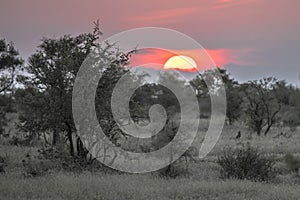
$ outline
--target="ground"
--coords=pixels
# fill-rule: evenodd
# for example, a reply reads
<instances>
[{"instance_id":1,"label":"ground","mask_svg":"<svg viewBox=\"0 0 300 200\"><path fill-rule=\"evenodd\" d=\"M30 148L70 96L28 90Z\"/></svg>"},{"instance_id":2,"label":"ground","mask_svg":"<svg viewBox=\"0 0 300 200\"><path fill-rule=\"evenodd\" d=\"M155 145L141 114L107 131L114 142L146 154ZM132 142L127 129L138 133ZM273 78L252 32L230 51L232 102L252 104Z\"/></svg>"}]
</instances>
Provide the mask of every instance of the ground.
<instances>
[{"instance_id":1,"label":"ground","mask_svg":"<svg viewBox=\"0 0 300 200\"><path fill-rule=\"evenodd\" d=\"M300 199L300 177L288 171L283 160L283 156L287 153L291 153L295 155L300 155L300 132L298 128L294 133L284 129L285 135L281 135L281 130L274 128L268 136L262 136L258 137L254 135L250 138L249 132L236 126L226 126L219 141L209 155L198 163L191 163L189 167L189 175L181 176L174 178L168 178L147 174L140 175L134 174L104 174L100 172L93 172L86 171L79 173L64 172L64 171L53 172L40 177L24 177L22 173L22 160L27 152L36 152L38 147L28 147L12 146L6 143L2 142L0 146L0 155L8 157L7 173L0 175L0 199L8 200L17 199L41 199L45 200L54 199L56 200L63 199L139 199L225 199L232 200L237 199L282 200L286 199L291 200L295 199ZM271 156L275 156L276 160L276 168L278 172L275 180L269 183L265 183L253 182L245 180L221 180L219 173L220 168L216 162L216 157L227 147L240 145L245 142L249 142L254 146L258 147L263 153ZM234 139L239 129L242 130L242 137L238 140Z\"/></svg>"}]
</instances>

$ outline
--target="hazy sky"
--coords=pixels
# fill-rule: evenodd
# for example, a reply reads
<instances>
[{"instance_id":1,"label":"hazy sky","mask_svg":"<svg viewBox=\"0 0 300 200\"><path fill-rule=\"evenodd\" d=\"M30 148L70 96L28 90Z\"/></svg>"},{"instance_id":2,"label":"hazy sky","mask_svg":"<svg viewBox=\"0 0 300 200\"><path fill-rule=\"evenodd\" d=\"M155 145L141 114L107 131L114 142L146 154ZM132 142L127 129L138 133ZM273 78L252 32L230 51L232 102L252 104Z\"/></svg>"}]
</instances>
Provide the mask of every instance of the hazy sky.
<instances>
[{"instance_id":1,"label":"hazy sky","mask_svg":"<svg viewBox=\"0 0 300 200\"><path fill-rule=\"evenodd\" d=\"M174 29L184 33L192 37L208 50L226 58L219 62L218 65L224 65L236 79L243 81L272 75L292 83L300 85L298 78L300 70L300 1L296 0L189 0L174 0L170 1L156 0L147 1L137 0L120 1L114 0L53 0L49 1L41 0L0 0L0 38L4 38L9 41L13 41L23 57L27 57L34 52L42 37L60 36L64 34L78 34L91 31L93 26L92 22L99 18L105 37L126 29L147 26L156 26Z\"/></svg>"}]
</instances>

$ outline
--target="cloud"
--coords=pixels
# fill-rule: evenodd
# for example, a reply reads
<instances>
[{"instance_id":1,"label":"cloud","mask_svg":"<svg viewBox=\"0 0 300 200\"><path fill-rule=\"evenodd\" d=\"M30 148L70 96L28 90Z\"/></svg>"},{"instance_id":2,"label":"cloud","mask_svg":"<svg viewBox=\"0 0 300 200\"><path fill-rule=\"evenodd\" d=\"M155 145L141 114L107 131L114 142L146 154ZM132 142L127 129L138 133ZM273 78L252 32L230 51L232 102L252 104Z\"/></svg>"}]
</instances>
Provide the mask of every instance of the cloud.
<instances>
[{"instance_id":1,"label":"cloud","mask_svg":"<svg viewBox=\"0 0 300 200\"><path fill-rule=\"evenodd\" d=\"M144 64L155 63L160 65L152 65L156 68L162 67L167 61L169 59L174 56L179 55L187 56L193 59L197 65L198 70L203 70L215 68L216 66L223 67L231 64L238 65L254 65L248 58L254 50L248 49L191 49L173 50L167 51L167 50L151 48L146 48L148 49L143 49L139 50L130 58L130 62L129 67L143 66ZM184 71L197 71L197 69L193 70L183 70Z\"/></svg>"},{"instance_id":2,"label":"cloud","mask_svg":"<svg viewBox=\"0 0 300 200\"><path fill-rule=\"evenodd\" d=\"M224 48L225 49L208 49L207 51L209 55L210 55L217 65L223 67L229 64L241 65L244 66L248 65L249 66L256 65L257 63L251 59L252 53L256 51L255 50L250 48L229 49L228 49Z\"/></svg>"},{"instance_id":3,"label":"cloud","mask_svg":"<svg viewBox=\"0 0 300 200\"><path fill-rule=\"evenodd\" d=\"M217 0L213 3L215 4L214 8L224 8L229 7L242 5L252 3L254 3L258 0L242 0L244 1L238 0Z\"/></svg>"},{"instance_id":4,"label":"cloud","mask_svg":"<svg viewBox=\"0 0 300 200\"><path fill-rule=\"evenodd\" d=\"M131 21L135 23L142 24L156 23L163 24L167 23L176 22L176 19L183 16L189 15L197 11L197 9L195 8L178 8L176 9L172 9L161 11L157 11L149 13L145 15L135 16L129 19Z\"/></svg>"}]
</instances>

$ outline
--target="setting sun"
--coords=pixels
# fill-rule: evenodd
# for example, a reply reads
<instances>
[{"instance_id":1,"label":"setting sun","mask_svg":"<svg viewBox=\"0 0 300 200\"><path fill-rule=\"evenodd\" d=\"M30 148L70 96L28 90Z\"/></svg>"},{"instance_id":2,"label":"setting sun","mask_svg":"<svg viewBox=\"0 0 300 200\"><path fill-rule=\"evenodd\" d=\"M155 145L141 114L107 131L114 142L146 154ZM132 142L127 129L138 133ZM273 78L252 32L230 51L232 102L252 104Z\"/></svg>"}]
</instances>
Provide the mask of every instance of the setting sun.
<instances>
[{"instance_id":1,"label":"setting sun","mask_svg":"<svg viewBox=\"0 0 300 200\"><path fill-rule=\"evenodd\" d=\"M179 56L174 56L168 59L166 63L164 65L164 69L177 69L187 71L193 71L197 70L197 65L194 59L190 58L192 57L186 56L181 55Z\"/></svg>"},{"instance_id":2,"label":"setting sun","mask_svg":"<svg viewBox=\"0 0 300 200\"><path fill-rule=\"evenodd\" d=\"M181 55L179 56L174 56L168 59L164 65L164 69L177 69L187 71L193 71L197 70L197 65L195 61L190 57Z\"/></svg>"}]
</instances>

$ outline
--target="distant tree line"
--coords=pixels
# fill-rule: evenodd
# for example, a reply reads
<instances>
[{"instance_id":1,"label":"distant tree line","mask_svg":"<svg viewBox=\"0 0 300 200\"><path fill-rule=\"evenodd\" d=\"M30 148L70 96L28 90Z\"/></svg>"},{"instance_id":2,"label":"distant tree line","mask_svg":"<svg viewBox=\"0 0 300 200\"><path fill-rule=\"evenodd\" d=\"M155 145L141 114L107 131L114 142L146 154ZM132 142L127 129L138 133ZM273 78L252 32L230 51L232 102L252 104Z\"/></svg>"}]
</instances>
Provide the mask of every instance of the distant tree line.
<instances>
[{"instance_id":1,"label":"distant tree line","mask_svg":"<svg viewBox=\"0 0 300 200\"><path fill-rule=\"evenodd\" d=\"M225 69L216 68L222 78L226 90L227 106L227 110L226 114L228 123L229 125L233 124L237 120L246 122L249 128L257 133L257 135L261 135L262 131L266 136L275 123L280 123L285 126L291 127L295 127L299 125L300 119L299 95L300 90L294 86L287 84L287 82L283 80L278 80L273 77L264 78L259 80L249 81L245 83L239 83L233 79ZM200 104L204 104L204 107L209 108L209 92L204 79L207 72L196 77L191 83L198 91L198 96Z\"/></svg>"}]
</instances>

